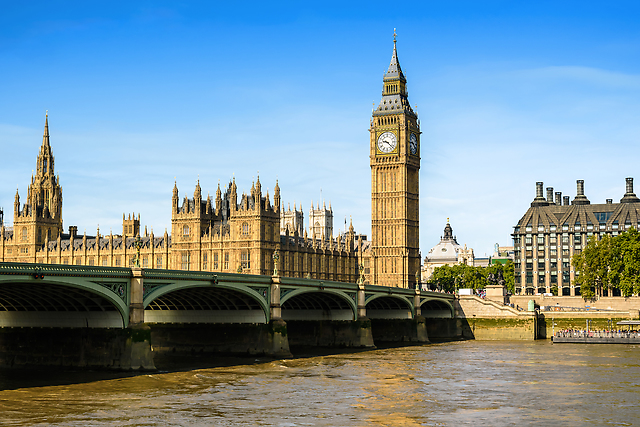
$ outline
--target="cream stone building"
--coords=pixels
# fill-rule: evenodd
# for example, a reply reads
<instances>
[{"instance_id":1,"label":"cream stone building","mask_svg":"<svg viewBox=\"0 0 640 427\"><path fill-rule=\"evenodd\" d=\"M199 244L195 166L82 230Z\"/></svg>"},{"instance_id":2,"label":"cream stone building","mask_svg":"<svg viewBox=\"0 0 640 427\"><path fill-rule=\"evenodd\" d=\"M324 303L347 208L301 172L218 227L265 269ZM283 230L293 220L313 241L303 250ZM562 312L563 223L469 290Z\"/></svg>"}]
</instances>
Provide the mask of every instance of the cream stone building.
<instances>
[{"instance_id":1,"label":"cream stone building","mask_svg":"<svg viewBox=\"0 0 640 427\"><path fill-rule=\"evenodd\" d=\"M429 250L421 269L421 278L423 283L428 281L436 268L446 265L450 265L465 264L471 266L476 266L474 252L472 248L467 248L466 243L463 247L458 243L448 219L444 229L444 233L439 243Z\"/></svg>"}]
</instances>

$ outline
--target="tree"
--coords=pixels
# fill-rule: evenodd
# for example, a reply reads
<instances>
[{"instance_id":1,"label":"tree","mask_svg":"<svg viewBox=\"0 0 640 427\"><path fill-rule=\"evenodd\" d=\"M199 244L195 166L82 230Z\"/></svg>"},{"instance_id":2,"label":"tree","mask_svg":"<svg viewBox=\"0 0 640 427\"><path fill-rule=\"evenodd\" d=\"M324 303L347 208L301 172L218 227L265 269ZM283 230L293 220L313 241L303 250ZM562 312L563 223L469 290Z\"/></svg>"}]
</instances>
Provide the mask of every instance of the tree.
<instances>
[{"instance_id":1,"label":"tree","mask_svg":"<svg viewBox=\"0 0 640 427\"><path fill-rule=\"evenodd\" d=\"M576 271L575 283L580 285L581 296L586 300L594 299L597 290L598 294L602 288L610 286L609 271L609 267L611 263L611 236L605 235L599 241L591 237L582 252L573 255L572 263Z\"/></svg>"},{"instance_id":2,"label":"tree","mask_svg":"<svg viewBox=\"0 0 640 427\"><path fill-rule=\"evenodd\" d=\"M640 233L632 228L618 236L612 237L605 235L599 240L591 238L582 252L573 256L572 263L576 271L576 284L580 284L582 297L586 300L591 299L604 288L612 288L619 289L622 295L628 297L634 294L640 294Z\"/></svg>"},{"instance_id":3,"label":"tree","mask_svg":"<svg viewBox=\"0 0 640 427\"><path fill-rule=\"evenodd\" d=\"M492 273L497 276L499 270L502 270L505 283L505 285L510 292L514 291L515 282L514 277L514 265L512 261L508 261L505 265L494 264L485 268L481 267L473 267L465 264L445 265L435 268L433 273L428 283L432 287L437 287L447 292L453 292L457 289L463 288L480 289L484 289L488 283L488 275Z\"/></svg>"},{"instance_id":4,"label":"tree","mask_svg":"<svg viewBox=\"0 0 640 427\"><path fill-rule=\"evenodd\" d=\"M610 263L611 279L612 285L620 290L622 295L627 297L636 294L640 294L640 233L633 228L618 236L611 239L612 243L610 251Z\"/></svg>"}]
</instances>

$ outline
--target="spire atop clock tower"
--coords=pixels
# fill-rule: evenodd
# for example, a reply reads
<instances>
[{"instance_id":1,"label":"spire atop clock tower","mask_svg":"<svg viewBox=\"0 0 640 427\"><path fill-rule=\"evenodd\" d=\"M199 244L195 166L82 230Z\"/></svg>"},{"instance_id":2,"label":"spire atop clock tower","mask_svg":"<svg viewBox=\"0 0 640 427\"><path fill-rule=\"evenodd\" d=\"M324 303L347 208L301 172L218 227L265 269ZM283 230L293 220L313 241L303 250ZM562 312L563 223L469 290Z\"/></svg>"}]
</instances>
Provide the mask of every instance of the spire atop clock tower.
<instances>
[{"instance_id":1,"label":"spire atop clock tower","mask_svg":"<svg viewBox=\"0 0 640 427\"><path fill-rule=\"evenodd\" d=\"M391 61L388 69L384 77L385 80L390 79L400 79L406 83L406 79L401 69L398 59L397 54L396 39L397 35L394 28L394 46Z\"/></svg>"}]
</instances>

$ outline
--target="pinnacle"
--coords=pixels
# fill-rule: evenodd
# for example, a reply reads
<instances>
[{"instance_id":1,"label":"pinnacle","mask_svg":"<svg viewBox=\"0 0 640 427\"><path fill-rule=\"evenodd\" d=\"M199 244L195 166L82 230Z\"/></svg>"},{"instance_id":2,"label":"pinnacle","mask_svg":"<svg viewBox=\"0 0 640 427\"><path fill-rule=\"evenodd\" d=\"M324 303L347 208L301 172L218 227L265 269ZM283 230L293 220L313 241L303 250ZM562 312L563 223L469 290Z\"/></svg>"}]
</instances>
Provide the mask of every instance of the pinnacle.
<instances>
[{"instance_id":1,"label":"pinnacle","mask_svg":"<svg viewBox=\"0 0 640 427\"><path fill-rule=\"evenodd\" d=\"M398 59L396 44L395 33L394 31L394 46L392 56L389 67L384 77L385 80L390 79L400 79L405 80L405 77L401 69Z\"/></svg>"}]
</instances>

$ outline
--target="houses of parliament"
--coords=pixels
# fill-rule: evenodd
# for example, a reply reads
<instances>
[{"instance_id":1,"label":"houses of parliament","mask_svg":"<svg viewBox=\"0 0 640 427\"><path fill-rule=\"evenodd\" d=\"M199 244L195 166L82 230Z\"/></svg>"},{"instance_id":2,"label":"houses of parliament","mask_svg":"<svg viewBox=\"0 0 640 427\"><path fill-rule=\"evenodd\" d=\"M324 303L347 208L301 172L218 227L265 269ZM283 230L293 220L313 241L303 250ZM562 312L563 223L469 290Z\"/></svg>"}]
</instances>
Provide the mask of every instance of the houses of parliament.
<instances>
[{"instance_id":1,"label":"houses of parliament","mask_svg":"<svg viewBox=\"0 0 640 427\"><path fill-rule=\"evenodd\" d=\"M0 262L10 262L125 267L133 266L137 260L143 268L242 273L271 276L276 268L281 276L355 282L363 271L365 283L410 288L415 287L420 267L419 248L419 193L420 131L418 117L409 104L405 77L399 64L395 36L391 62L383 78L382 98L370 121L371 211L371 240L356 233L351 223L346 232L333 236L333 213L331 207L311 206L308 232L304 225L303 210L283 208L277 180L272 194L263 191L259 176L248 194L239 195L234 178L224 189L218 185L214 199L202 196L202 190L198 181L192 194L180 194L176 182L171 197L171 231L158 236L141 229L140 215L123 214L121 234L101 234L99 228L94 235L78 234L76 226L63 230L62 208L63 198L50 139L48 115L45 120L43 139L26 197L22 202L18 190L15 195L12 227L6 227L0 210Z\"/></svg>"}]
</instances>

